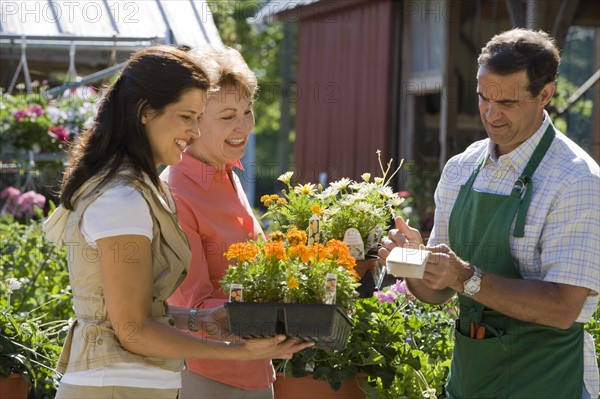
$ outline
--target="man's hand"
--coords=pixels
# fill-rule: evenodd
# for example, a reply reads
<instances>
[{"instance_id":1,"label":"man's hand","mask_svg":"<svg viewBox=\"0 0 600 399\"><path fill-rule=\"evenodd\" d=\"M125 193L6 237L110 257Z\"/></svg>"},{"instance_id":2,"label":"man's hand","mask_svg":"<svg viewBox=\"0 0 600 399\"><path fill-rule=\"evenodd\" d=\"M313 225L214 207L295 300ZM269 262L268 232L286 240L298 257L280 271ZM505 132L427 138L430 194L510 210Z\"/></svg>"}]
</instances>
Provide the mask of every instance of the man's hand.
<instances>
[{"instance_id":1,"label":"man's hand","mask_svg":"<svg viewBox=\"0 0 600 399\"><path fill-rule=\"evenodd\" d=\"M463 292L463 283L473 275L473 268L466 262L461 259L445 244L441 244L433 247L426 247L426 249L432 252L428 260L423 279L423 284L428 288L435 290L441 290L450 288L458 292Z\"/></svg>"},{"instance_id":2,"label":"man's hand","mask_svg":"<svg viewBox=\"0 0 600 399\"><path fill-rule=\"evenodd\" d=\"M428 270L433 267L431 275L427 276L427 280L423 279L405 279L409 289L417 298L426 302L434 304L442 303L455 294L453 290L447 287L440 289L431 287L439 287L445 284L448 277L444 275L444 265L441 266L432 264L432 258L438 255L434 253L429 258L428 264L425 270L426 275ZM423 246L423 240L421 234L417 229L409 227L401 217L395 217L395 224L396 228L389 231L388 236L382 239L382 247L378 253L383 264L394 247L403 247L423 249L430 249ZM432 252L443 252L439 249Z\"/></svg>"},{"instance_id":3,"label":"man's hand","mask_svg":"<svg viewBox=\"0 0 600 399\"><path fill-rule=\"evenodd\" d=\"M389 231L387 237L384 237L381 241L383 247L379 249L378 254L380 257L383 264L394 247L402 247L419 248L423 245L423 240L420 233L417 229L408 226L402 217L398 216L394 219L396 228Z\"/></svg>"}]
</instances>

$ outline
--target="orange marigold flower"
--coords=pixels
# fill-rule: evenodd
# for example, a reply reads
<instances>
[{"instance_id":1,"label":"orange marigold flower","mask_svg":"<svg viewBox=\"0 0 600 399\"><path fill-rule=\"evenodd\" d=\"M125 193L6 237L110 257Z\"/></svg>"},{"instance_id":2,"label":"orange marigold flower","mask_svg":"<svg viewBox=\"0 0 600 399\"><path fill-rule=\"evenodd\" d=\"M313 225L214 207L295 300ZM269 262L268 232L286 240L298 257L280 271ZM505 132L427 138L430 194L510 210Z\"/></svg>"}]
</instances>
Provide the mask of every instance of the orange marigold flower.
<instances>
[{"instance_id":1,"label":"orange marigold flower","mask_svg":"<svg viewBox=\"0 0 600 399\"><path fill-rule=\"evenodd\" d=\"M239 262L244 262L247 260L252 259L256 257L258 253L258 248L248 243L243 242L241 243L233 243L223 255L229 260L237 258Z\"/></svg>"},{"instance_id":2,"label":"orange marigold flower","mask_svg":"<svg viewBox=\"0 0 600 399\"><path fill-rule=\"evenodd\" d=\"M312 259L315 257L315 253L314 248L313 246L308 246L304 244L299 244L297 247L297 253L303 263L307 263Z\"/></svg>"},{"instance_id":3,"label":"orange marigold flower","mask_svg":"<svg viewBox=\"0 0 600 399\"><path fill-rule=\"evenodd\" d=\"M326 243L326 247L331 251L333 257L334 256L341 257L348 256L349 254L349 249L347 245L342 241L341 241L334 239L330 240Z\"/></svg>"},{"instance_id":4,"label":"orange marigold flower","mask_svg":"<svg viewBox=\"0 0 600 399\"><path fill-rule=\"evenodd\" d=\"M288 203L286 199L284 198L278 198L277 200L277 204L280 205L286 205Z\"/></svg>"},{"instance_id":5,"label":"orange marigold flower","mask_svg":"<svg viewBox=\"0 0 600 399\"><path fill-rule=\"evenodd\" d=\"M275 231L271 236L269 239L271 241L283 241L284 237L285 238L284 234L280 231Z\"/></svg>"},{"instance_id":6,"label":"orange marigold flower","mask_svg":"<svg viewBox=\"0 0 600 399\"><path fill-rule=\"evenodd\" d=\"M271 241L266 243L264 247L264 251L265 257L270 258L274 257L278 260L282 260L286 258L286 254L283 242L279 241Z\"/></svg>"},{"instance_id":7,"label":"orange marigold flower","mask_svg":"<svg viewBox=\"0 0 600 399\"><path fill-rule=\"evenodd\" d=\"M293 258L297 256L298 256L298 247L296 246L291 246L287 248L287 254L288 258Z\"/></svg>"},{"instance_id":8,"label":"orange marigold flower","mask_svg":"<svg viewBox=\"0 0 600 399\"><path fill-rule=\"evenodd\" d=\"M331 251L322 244L318 243L313 245L315 256L318 260L324 260L329 259L332 255Z\"/></svg>"},{"instance_id":9,"label":"orange marigold flower","mask_svg":"<svg viewBox=\"0 0 600 399\"><path fill-rule=\"evenodd\" d=\"M268 195L263 195L262 197L261 195L260 202L262 202L263 203L270 199L270 196Z\"/></svg>"},{"instance_id":10,"label":"orange marigold flower","mask_svg":"<svg viewBox=\"0 0 600 399\"><path fill-rule=\"evenodd\" d=\"M354 268L356 264L356 259L349 255L344 255L346 256L339 256L336 260L336 262L348 270L354 270Z\"/></svg>"},{"instance_id":11,"label":"orange marigold flower","mask_svg":"<svg viewBox=\"0 0 600 399\"><path fill-rule=\"evenodd\" d=\"M299 285L297 279L293 276L288 279L287 284L290 289L298 289L299 287Z\"/></svg>"},{"instance_id":12,"label":"orange marigold flower","mask_svg":"<svg viewBox=\"0 0 600 399\"><path fill-rule=\"evenodd\" d=\"M290 228L287 233L287 234L286 238L288 243L292 246L297 246L297 245L306 243L307 239L307 237L306 233L295 228Z\"/></svg>"},{"instance_id":13,"label":"orange marigold flower","mask_svg":"<svg viewBox=\"0 0 600 399\"><path fill-rule=\"evenodd\" d=\"M276 201L280 198L279 195L275 194L270 195L269 197L272 201Z\"/></svg>"}]
</instances>

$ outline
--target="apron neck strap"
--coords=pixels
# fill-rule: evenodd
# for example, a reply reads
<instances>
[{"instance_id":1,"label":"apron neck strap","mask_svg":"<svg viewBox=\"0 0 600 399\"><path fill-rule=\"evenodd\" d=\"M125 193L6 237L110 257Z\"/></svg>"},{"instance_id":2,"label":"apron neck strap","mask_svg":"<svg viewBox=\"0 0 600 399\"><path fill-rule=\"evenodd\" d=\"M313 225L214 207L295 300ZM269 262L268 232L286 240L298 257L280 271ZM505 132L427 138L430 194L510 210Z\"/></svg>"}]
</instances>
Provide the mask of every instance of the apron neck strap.
<instances>
[{"instance_id":1,"label":"apron neck strap","mask_svg":"<svg viewBox=\"0 0 600 399\"><path fill-rule=\"evenodd\" d=\"M479 173L481 168L484 164L487 158L485 155L484 155L471 175L467 181L464 185L466 189L470 190L472 187L476 178Z\"/></svg>"},{"instance_id":2,"label":"apron neck strap","mask_svg":"<svg viewBox=\"0 0 600 399\"><path fill-rule=\"evenodd\" d=\"M521 176L515 182L511 196L521 196L521 204L520 204L513 233L513 237L524 237L524 231L526 215L531 201L532 193L532 181L531 177L541 162L549 148L556 134L551 120L542 138L533 153Z\"/></svg>"}]
</instances>

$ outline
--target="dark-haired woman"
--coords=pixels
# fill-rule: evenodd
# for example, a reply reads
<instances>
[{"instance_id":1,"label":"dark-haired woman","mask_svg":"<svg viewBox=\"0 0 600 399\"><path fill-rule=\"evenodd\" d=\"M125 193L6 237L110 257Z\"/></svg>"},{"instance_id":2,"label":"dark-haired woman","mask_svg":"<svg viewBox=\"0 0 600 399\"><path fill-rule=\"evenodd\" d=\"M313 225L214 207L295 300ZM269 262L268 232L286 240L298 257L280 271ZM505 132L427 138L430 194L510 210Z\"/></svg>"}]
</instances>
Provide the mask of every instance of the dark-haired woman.
<instances>
[{"instance_id":1,"label":"dark-haired woman","mask_svg":"<svg viewBox=\"0 0 600 399\"><path fill-rule=\"evenodd\" d=\"M47 238L59 245L66 245L75 315L56 370L64 374L56 398L176 398L181 384L180 372L184 364L182 358L247 359L289 358L294 352L308 346L281 336L270 339L233 343L198 338L183 331L223 325L225 317L223 308L190 312L186 309L169 309L164 302L187 275L190 258L188 240L178 224L173 200L166 185L159 180L157 166L177 164L190 140L198 136L198 122L204 110L209 83L206 72L186 53L173 47L159 46L142 50L134 54L114 84L106 91L91 129L81 136L69 154L69 170L62 184L61 205L45 223Z\"/></svg>"}]
</instances>

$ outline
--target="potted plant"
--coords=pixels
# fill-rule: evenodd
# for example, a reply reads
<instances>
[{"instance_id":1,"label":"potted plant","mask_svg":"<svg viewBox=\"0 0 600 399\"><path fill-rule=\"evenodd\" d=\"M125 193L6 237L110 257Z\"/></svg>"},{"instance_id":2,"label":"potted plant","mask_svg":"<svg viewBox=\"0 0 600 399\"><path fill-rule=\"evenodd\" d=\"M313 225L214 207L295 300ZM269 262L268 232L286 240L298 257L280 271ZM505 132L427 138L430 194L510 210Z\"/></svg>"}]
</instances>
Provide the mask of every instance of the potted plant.
<instances>
[{"instance_id":1,"label":"potted plant","mask_svg":"<svg viewBox=\"0 0 600 399\"><path fill-rule=\"evenodd\" d=\"M261 199L267 210L263 217L270 217L279 229L295 228L308 231L311 219L318 216L320 238L325 241L331 239L346 241L348 229L356 229L362 242L362 253L352 252L359 261L370 251L376 248L383 233L388 227L393 215L411 216L402 211L410 201L397 195L389 185L391 180L400 169L403 162L390 174L392 159L384 169L379 149L377 153L382 176L372 178L371 173L363 173L361 182L345 178L332 182L326 187L312 183L299 184L292 188L291 182L294 172L288 172L277 178L286 185L281 196L277 194L265 195Z\"/></svg>"},{"instance_id":2,"label":"potted plant","mask_svg":"<svg viewBox=\"0 0 600 399\"><path fill-rule=\"evenodd\" d=\"M312 183L292 185L293 172L288 172L277 178L286 185L280 194L265 195L260 199L267 208L263 218L269 218L277 229L286 229L293 227L307 232L310 237L316 237L316 241L324 242L333 239L344 241L349 247L352 255L357 261L355 268L361 279L361 285L359 289L361 296L370 296L376 288L380 288L382 280L385 275L384 270L378 263L377 253L379 242L384 232L389 229L393 215L400 215L406 218L411 218L412 208L408 206L412 200L394 193L389 183L402 166L402 163L391 173L392 159L384 168L379 150L377 153L381 172L381 176L372 178L371 173L364 173L360 182L345 178L332 182L326 187Z\"/></svg>"},{"instance_id":3,"label":"potted plant","mask_svg":"<svg viewBox=\"0 0 600 399\"><path fill-rule=\"evenodd\" d=\"M352 310L358 284L358 276L354 269L355 259L351 257L347 246L339 240L329 240L324 244L318 243L308 244L307 233L291 227L286 234L276 232L266 241L260 240L232 244L224 255L235 262L224 275L220 285L229 290L230 301L227 305L232 331L238 335L245 337L271 336L280 333L316 341L318 345L344 349L351 325L348 315Z\"/></svg>"},{"instance_id":4,"label":"potted plant","mask_svg":"<svg viewBox=\"0 0 600 399\"><path fill-rule=\"evenodd\" d=\"M53 98L47 94L47 86L38 82L32 82L33 92L25 92L24 84L17 85L17 92L11 94L0 91L3 101L3 105L0 109L0 143L4 147L11 147L17 150L31 151L35 153L46 152L55 152L64 150L67 143L78 134L83 125L89 120L94 111L98 97L96 90L88 86L82 86L72 89L65 90L59 97Z\"/></svg>"},{"instance_id":5,"label":"potted plant","mask_svg":"<svg viewBox=\"0 0 600 399\"><path fill-rule=\"evenodd\" d=\"M398 280L395 284L369 298L361 298L355 302L355 312L352 317L354 321L347 347L343 350L320 348L308 348L296 354L291 360L279 363L279 368L288 376L300 378L309 375L314 379L327 382L334 392L349 381L358 380L360 387L364 393L361 397L374 398L386 397L435 398L443 393L443 386L449 369L452 346L452 337L453 317L456 317L454 302L442 307L427 305L414 300L408 291L404 282ZM277 399L277 385L275 389Z\"/></svg>"}]
</instances>

